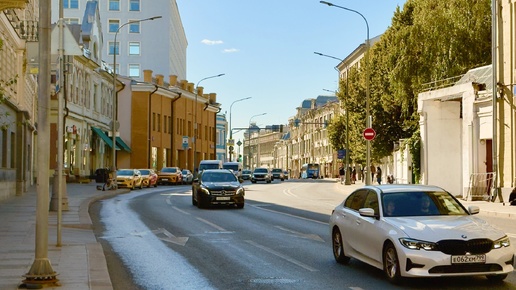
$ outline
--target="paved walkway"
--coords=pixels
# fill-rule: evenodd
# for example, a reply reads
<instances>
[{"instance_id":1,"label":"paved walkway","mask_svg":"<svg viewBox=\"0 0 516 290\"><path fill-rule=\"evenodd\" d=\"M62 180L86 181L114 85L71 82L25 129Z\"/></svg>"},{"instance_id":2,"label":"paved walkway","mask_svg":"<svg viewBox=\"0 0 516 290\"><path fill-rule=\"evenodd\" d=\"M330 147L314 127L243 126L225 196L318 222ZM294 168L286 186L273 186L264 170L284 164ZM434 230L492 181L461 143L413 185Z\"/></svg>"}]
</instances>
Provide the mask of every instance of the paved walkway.
<instances>
[{"instance_id":1,"label":"paved walkway","mask_svg":"<svg viewBox=\"0 0 516 290\"><path fill-rule=\"evenodd\" d=\"M97 241L92 229L92 224L88 211L90 204L95 201L107 197L111 197L124 192L128 192L127 188L114 191L97 191L95 181L88 184L67 183L68 210L62 212L61 233L61 247L56 247L57 235L57 212L53 211L49 212L48 231L48 258L57 277L60 286L46 285L43 289L90 290L113 290L110 279L105 258L101 244ZM37 196L35 186L23 196L13 198L0 202L0 257L0 290L35 289L32 285L24 285L23 280L35 260L35 248L36 206ZM482 201L462 201L466 205L478 205L482 212L491 215L516 218L516 206L510 206ZM352 185L341 185L337 181L335 186L349 192L363 185L359 183ZM331 182L328 178L325 182Z\"/></svg>"}]
</instances>

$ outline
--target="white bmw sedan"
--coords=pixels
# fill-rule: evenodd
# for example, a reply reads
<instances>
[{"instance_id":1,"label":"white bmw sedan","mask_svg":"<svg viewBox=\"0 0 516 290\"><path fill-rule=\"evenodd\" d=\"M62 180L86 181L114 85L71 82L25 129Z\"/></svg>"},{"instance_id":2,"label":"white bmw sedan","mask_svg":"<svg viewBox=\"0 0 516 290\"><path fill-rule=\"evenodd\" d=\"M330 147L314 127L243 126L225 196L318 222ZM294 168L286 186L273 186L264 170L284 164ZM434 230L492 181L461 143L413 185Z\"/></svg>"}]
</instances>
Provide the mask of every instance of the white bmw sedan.
<instances>
[{"instance_id":1,"label":"white bmw sedan","mask_svg":"<svg viewBox=\"0 0 516 290\"><path fill-rule=\"evenodd\" d=\"M506 278L508 274L513 271L514 255L515 251L508 236L502 231L489 225L485 220L472 216L480 211L477 206L471 206L467 209L451 194L440 187L420 185L381 185L377 186L366 186L356 190L332 211L329 224L334 256L337 262L344 264L354 258L383 270L390 282L397 283L404 277L433 277L485 275L489 280L500 281Z\"/></svg>"}]
</instances>

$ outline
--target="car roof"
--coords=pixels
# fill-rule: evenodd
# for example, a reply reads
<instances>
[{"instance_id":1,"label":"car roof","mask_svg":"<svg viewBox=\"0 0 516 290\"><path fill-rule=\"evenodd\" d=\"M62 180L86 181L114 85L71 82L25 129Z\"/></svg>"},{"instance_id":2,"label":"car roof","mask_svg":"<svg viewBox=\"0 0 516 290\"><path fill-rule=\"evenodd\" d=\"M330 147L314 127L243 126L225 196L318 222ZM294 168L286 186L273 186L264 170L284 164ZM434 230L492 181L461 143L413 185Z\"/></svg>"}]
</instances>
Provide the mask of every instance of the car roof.
<instances>
[{"instance_id":1,"label":"car roof","mask_svg":"<svg viewBox=\"0 0 516 290\"><path fill-rule=\"evenodd\" d=\"M432 185L410 184L387 184L385 185L375 185L365 186L362 188L367 188L375 190L384 193L393 193L406 192L421 191L419 192L428 191L446 191L442 188L437 186Z\"/></svg>"}]
</instances>

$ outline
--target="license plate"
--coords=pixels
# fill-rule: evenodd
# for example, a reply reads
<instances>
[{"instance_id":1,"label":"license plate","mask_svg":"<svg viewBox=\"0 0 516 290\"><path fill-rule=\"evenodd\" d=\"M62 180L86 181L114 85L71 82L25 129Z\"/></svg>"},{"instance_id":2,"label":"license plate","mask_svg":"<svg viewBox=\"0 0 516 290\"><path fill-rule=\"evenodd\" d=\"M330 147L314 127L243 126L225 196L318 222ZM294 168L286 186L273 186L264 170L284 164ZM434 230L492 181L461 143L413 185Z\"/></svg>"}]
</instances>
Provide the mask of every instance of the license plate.
<instances>
[{"instance_id":1,"label":"license plate","mask_svg":"<svg viewBox=\"0 0 516 290\"><path fill-rule=\"evenodd\" d=\"M217 197L216 200L226 201L231 199L229 198L231 197Z\"/></svg>"},{"instance_id":2,"label":"license plate","mask_svg":"<svg viewBox=\"0 0 516 290\"><path fill-rule=\"evenodd\" d=\"M166 178L161 178L162 181L168 181L170 179Z\"/></svg>"},{"instance_id":3,"label":"license plate","mask_svg":"<svg viewBox=\"0 0 516 290\"><path fill-rule=\"evenodd\" d=\"M462 264L481 263L485 263L486 261L486 255L484 254L481 254L477 255L462 255L452 256L451 259L451 263L454 264Z\"/></svg>"}]
</instances>

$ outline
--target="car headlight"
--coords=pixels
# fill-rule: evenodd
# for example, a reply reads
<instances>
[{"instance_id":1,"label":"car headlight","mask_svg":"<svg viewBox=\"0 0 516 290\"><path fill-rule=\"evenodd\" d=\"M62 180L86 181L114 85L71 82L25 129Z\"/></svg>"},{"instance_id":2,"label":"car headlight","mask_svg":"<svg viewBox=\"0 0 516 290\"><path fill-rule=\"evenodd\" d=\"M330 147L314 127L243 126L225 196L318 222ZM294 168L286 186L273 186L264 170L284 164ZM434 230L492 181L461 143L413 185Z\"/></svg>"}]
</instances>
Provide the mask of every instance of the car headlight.
<instances>
[{"instance_id":1,"label":"car headlight","mask_svg":"<svg viewBox=\"0 0 516 290\"><path fill-rule=\"evenodd\" d=\"M505 236L493 242L493 249L498 249L504 247L509 247L510 245L510 240L508 236Z\"/></svg>"},{"instance_id":2,"label":"car headlight","mask_svg":"<svg viewBox=\"0 0 516 290\"><path fill-rule=\"evenodd\" d=\"M236 192L236 195L244 195L245 191L244 188L238 188Z\"/></svg>"},{"instance_id":3,"label":"car headlight","mask_svg":"<svg viewBox=\"0 0 516 290\"><path fill-rule=\"evenodd\" d=\"M401 244L405 247L409 249L415 250L419 250L423 249L424 250L431 251L436 250L437 246L435 243L413 239L407 238L400 238L399 240Z\"/></svg>"},{"instance_id":4,"label":"car headlight","mask_svg":"<svg viewBox=\"0 0 516 290\"><path fill-rule=\"evenodd\" d=\"M200 188L203 193L207 195L210 195L210 191L206 188L204 187L202 187Z\"/></svg>"}]
</instances>

